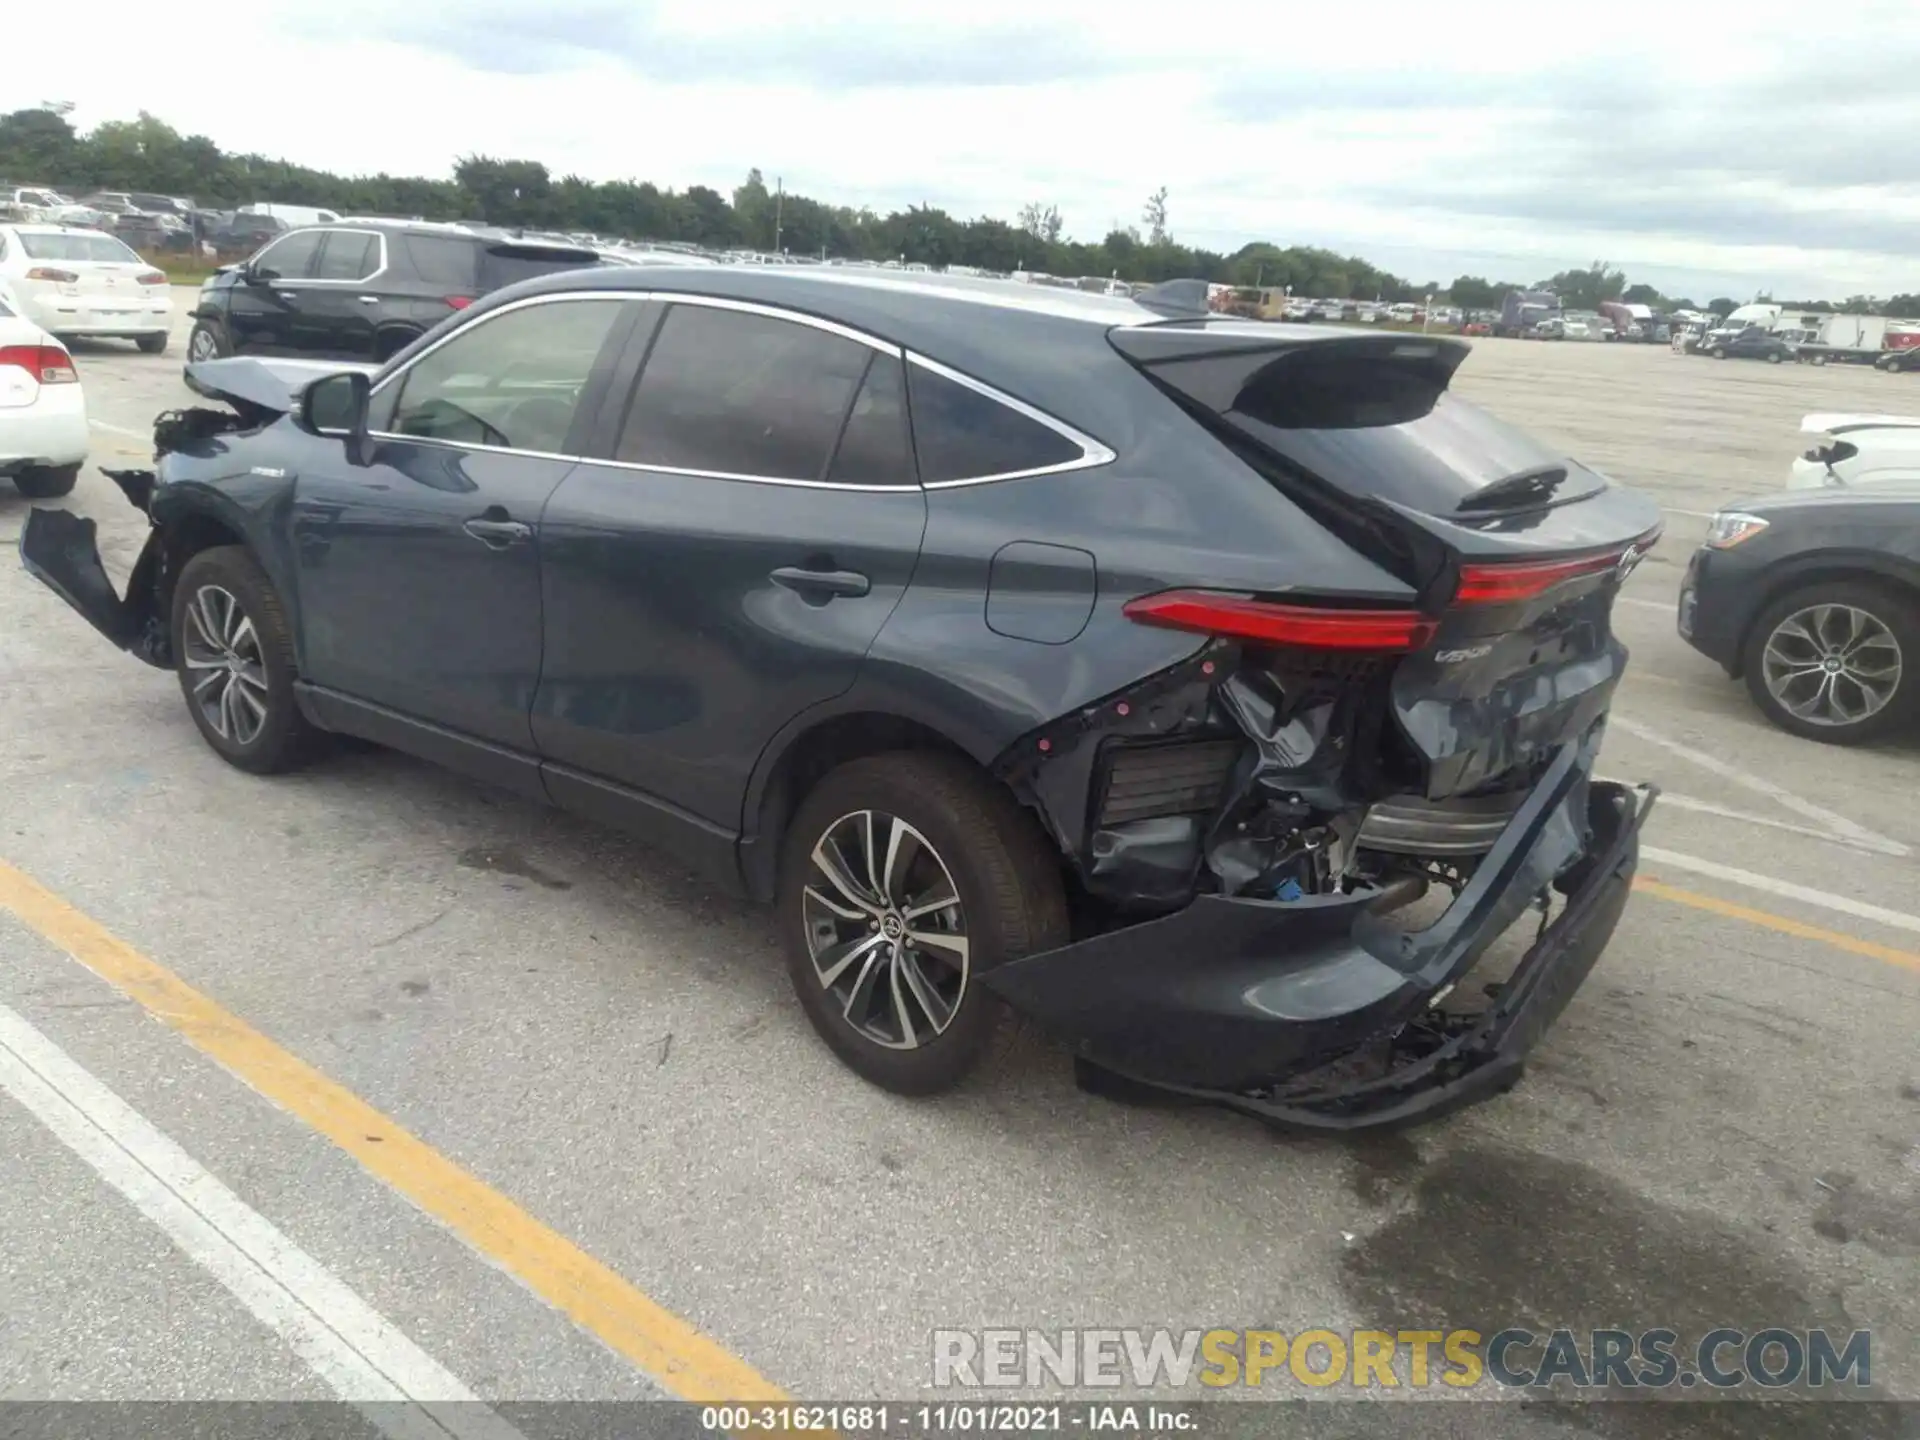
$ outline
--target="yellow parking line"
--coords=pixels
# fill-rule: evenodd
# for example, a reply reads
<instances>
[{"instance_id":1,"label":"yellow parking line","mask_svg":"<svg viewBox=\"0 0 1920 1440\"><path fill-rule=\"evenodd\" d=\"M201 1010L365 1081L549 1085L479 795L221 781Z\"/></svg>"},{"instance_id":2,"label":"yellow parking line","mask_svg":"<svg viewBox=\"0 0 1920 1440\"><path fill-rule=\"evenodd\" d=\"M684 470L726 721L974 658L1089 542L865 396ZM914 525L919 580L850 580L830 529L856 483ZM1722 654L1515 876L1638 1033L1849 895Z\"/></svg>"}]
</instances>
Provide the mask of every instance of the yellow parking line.
<instances>
[{"instance_id":1,"label":"yellow parking line","mask_svg":"<svg viewBox=\"0 0 1920 1440\"><path fill-rule=\"evenodd\" d=\"M1795 937L1829 945L1840 950L1878 960L1891 965L1920 972L1920 955L1808 924L1792 919L1670 885L1646 876L1637 876L1634 882L1634 889L1671 902L1751 924Z\"/></svg>"},{"instance_id":2,"label":"yellow parking line","mask_svg":"<svg viewBox=\"0 0 1920 1440\"><path fill-rule=\"evenodd\" d=\"M688 1401L784 1400L784 1392L698 1329L648 1298L627 1280L343 1087L283 1048L4 860L0 860L0 906L171 1027L249 1086L320 1133L378 1177L671 1392Z\"/></svg>"}]
</instances>

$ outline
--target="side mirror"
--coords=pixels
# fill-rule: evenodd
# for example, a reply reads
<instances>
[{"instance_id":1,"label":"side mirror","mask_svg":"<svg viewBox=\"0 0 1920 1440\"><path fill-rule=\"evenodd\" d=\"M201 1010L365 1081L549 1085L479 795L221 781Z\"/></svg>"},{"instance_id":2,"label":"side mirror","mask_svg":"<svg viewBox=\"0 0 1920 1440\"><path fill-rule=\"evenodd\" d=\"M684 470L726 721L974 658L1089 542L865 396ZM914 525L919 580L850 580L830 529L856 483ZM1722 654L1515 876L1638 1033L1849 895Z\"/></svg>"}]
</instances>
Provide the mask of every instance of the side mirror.
<instances>
[{"instance_id":1,"label":"side mirror","mask_svg":"<svg viewBox=\"0 0 1920 1440\"><path fill-rule=\"evenodd\" d=\"M270 283L277 278L276 273L269 268L257 266L248 261L239 268L241 277L247 284L262 285Z\"/></svg>"},{"instance_id":2,"label":"side mirror","mask_svg":"<svg viewBox=\"0 0 1920 1440\"><path fill-rule=\"evenodd\" d=\"M350 464L363 467L372 463L372 444L368 429L371 387L369 375L359 371L349 371L324 377L305 388L300 404L300 420L307 429L316 433L344 434L347 458Z\"/></svg>"}]
</instances>

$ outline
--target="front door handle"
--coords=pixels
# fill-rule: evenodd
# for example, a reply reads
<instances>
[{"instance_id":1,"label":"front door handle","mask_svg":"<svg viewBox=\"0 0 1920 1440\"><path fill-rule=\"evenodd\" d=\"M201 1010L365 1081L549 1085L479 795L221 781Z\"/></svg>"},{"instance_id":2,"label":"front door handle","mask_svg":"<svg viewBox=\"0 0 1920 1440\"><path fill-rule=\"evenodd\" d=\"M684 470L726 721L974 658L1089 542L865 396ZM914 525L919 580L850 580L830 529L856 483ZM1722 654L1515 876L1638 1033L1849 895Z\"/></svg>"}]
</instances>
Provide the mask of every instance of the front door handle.
<instances>
[{"instance_id":1,"label":"front door handle","mask_svg":"<svg viewBox=\"0 0 1920 1440\"><path fill-rule=\"evenodd\" d=\"M380 297L375 295L360 295L358 298L361 304L376 305L380 303Z\"/></svg>"},{"instance_id":2,"label":"front door handle","mask_svg":"<svg viewBox=\"0 0 1920 1440\"><path fill-rule=\"evenodd\" d=\"M518 542L531 538L533 531L530 525L504 518L504 511L496 507L485 514L468 519L463 526L466 532L495 549L503 549Z\"/></svg>"},{"instance_id":3,"label":"front door handle","mask_svg":"<svg viewBox=\"0 0 1920 1440\"><path fill-rule=\"evenodd\" d=\"M800 594L814 603L823 603L835 597L860 597L870 594L872 584L866 575L844 570L820 570L797 567L783 567L770 573L773 582Z\"/></svg>"}]
</instances>

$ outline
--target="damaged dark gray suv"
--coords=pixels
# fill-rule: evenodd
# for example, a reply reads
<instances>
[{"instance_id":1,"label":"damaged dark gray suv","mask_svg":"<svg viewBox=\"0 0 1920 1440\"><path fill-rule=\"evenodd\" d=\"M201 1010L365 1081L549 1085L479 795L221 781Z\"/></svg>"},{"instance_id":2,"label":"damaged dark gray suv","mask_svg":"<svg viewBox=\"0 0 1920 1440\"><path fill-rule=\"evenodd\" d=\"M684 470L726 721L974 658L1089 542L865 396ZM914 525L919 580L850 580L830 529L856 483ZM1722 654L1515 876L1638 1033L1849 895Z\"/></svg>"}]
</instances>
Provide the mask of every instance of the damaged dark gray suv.
<instances>
[{"instance_id":1,"label":"damaged dark gray suv","mask_svg":"<svg viewBox=\"0 0 1920 1440\"><path fill-rule=\"evenodd\" d=\"M490 295L367 374L331 375L296 389L251 359L196 364L189 384L220 405L161 417L157 469L113 474L153 528L124 598L101 569L90 519L36 509L20 537L24 564L115 643L178 676L192 721L225 760L263 774L301 764L329 731L365 737L649 837L775 911L798 998L826 1043L863 1077L904 1093L948 1087L978 1063L1008 1005L1070 1045L1082 1083L1118 1096L1221 1103L1287 1128L1340 1131L1423 1119L1504 1089L1595 963L1623 912L1652 790L1595 777L1607 709L1628 657L1609 627L1618 586L1660 530L1655 506L1449 395L1462 343L1212 319L1185 282L1125 302L1001 284L782 269L562 273ZM1537 925L1518 963L1462 986L1498 936ZM1415 925L1406 907L1432 890L1438 917Z\"/></svg>"}]
</instances>

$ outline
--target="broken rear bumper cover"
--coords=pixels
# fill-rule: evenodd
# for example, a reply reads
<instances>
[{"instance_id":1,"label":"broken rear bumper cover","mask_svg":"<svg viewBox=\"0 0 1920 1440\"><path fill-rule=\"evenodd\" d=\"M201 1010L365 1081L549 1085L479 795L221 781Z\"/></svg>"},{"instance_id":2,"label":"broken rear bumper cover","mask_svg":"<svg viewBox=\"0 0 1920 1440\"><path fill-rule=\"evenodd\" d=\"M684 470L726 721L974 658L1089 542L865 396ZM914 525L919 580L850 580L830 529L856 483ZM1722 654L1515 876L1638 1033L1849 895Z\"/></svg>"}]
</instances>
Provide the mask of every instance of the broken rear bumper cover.
<instances>
[{"instance_id":1,"label":"broken rear bumper cover","mask_svg":"<svg viewBox=\"0 0 1920 1440\"><path fill-rule=\"evenodd\" d=\"M1563 749L1443 914L1424 930L1407 930L1379 911L1380 892L1317 896L1286 902L1203 896L1173 915L1002 964L980 976L985 985L1073 1046L1083 1086L1126 1099L1220 1104L1288 1130L1330 1132L1396 1127L1431 1119L1512 1087L1532 1049L1591 971L1624 910L1637 861L1638 835L1657 792L1592 778L1600 729ZM1539 915L1556 889L1565 901L1485 1008L1466 1014L1436 1008L1497 938L1529 911Z\"/></svg>"}]
</instances>

